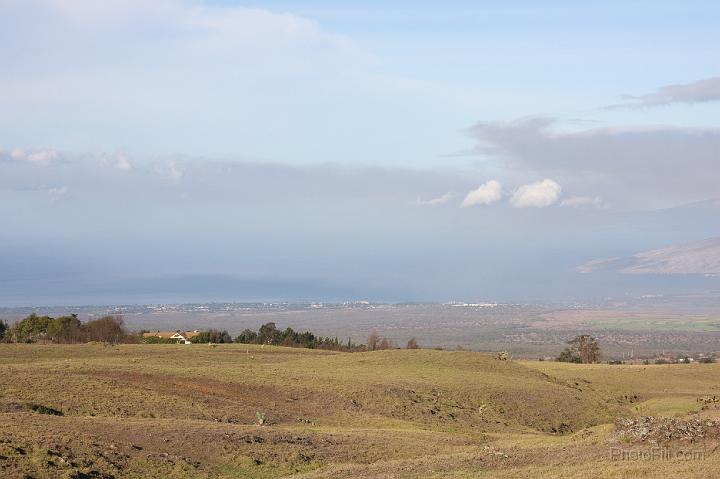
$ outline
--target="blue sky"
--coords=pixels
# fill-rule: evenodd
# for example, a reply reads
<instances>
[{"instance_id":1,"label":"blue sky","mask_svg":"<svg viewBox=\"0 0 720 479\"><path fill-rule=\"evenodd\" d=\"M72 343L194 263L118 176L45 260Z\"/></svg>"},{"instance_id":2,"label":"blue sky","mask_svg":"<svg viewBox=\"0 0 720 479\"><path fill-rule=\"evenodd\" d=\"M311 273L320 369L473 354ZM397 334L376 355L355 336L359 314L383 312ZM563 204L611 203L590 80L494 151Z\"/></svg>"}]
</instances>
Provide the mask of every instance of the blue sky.
<instances>
[{"instance_id":1,"label":"blue sky","mask_svg":"<svg viewBox=\"0 0 720 479\"><path fill-rule=\"evenodd\" d=\"M0 300L8 303L117 301L169 297L158 284L181 284L176 296L253 299L259 296L367 296L393 300L589 295L593 287L585 278L582 292L568 286L578 282L572 267L586 260L718 234L714 209L702 204L689 224L674 208L715 198L719 178L720 4L707 2L257 2L0 0L0 211L6 227L0 232ZM266 286L276 280L283 288L250 288L253 281Z\"/></svg>"}]
</instances>

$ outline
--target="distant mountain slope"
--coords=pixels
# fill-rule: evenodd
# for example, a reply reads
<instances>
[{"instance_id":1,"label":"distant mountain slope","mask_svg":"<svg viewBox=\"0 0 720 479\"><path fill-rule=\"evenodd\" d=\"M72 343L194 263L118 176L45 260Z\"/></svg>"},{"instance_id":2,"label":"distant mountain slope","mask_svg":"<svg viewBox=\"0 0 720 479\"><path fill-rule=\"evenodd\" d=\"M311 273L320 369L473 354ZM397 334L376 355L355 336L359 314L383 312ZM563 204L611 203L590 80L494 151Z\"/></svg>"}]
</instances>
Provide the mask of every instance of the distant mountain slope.
<instances>
[{"instance_id":1,"label":"distant mountain slope","mask_svg":"<svg viewBox=\"0 0 720 479\"><path fill-rule=\"evenodd\" d=\"M599 271L616 271L627 274L720 274L720 238L712 238L639 253L626 258L610 258L593 260L577 268L580 273L589 273Z\"/></svg>"}]
</instances>

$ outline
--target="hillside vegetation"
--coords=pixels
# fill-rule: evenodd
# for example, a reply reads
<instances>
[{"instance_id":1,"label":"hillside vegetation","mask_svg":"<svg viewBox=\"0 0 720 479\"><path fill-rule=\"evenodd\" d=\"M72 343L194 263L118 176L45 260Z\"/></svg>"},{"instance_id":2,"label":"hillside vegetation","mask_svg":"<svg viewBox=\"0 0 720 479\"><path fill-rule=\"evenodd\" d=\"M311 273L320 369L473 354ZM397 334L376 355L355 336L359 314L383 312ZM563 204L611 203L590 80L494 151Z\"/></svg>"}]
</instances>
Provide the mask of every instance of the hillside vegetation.
<instances>
[{"instance_id":1,"label":"hillside vegetation","mask_svg":"<svg viewBox=\"0 0 720 479\"><path fill-rule=\"evenodd\" d=\"M349 354L318 350L235 344L213 345L66 345L0 344L0 477L285 477L584 477L601 474L605 477L633 477L636 472L659 477L671 470L686 477L703 477L720 466L717 455L709 452L702 460L642 461L615 461L610 458L610 447L645 448L653 445L620 435L615 425L618 420L638 416L687 415L702 422L703 437L692 437L692 445L711 452L717 445L713 420L718 419L712 396L720 396L720 365L621 366L502 361L480 353L425 350L391 350ZM689 443L671 438L665 448L687 447Z\"/></svg>"}]
</instances>

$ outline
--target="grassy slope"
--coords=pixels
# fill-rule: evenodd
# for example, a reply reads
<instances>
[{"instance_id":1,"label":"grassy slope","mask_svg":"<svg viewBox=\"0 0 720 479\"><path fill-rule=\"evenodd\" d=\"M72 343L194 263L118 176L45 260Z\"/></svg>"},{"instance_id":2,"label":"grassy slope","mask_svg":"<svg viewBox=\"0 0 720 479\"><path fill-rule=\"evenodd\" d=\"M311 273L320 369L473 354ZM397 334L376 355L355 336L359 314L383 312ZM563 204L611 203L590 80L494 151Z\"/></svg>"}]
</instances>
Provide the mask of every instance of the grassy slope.
<instances>
[{"instance_id":1,"label":"grassy slope","mask_svg":"<svg viewBox=\"0 0 720 479\"><path fill-rule=\"evenodd\" d=\"M0 472L4 476L69 477L76 473L126 477L280 477L294 473L307 477L465 477L583 477L587 467L606 475L630 477L635 469L660 475L664 468L676 469L687 477L704 477L708 461L650 464L608 461L613 419L634 414L681 414L697 408L697 396L718 393L719 365L618 366L501 361L479 353L420 350L343 354L307 350L252 346L98 345L64 346L0 345ZM28 409L33 404L61 410L63 417L41 415ZM255 426L257 412L265 414L267 425Z\"/></svg>"}]
</instances>

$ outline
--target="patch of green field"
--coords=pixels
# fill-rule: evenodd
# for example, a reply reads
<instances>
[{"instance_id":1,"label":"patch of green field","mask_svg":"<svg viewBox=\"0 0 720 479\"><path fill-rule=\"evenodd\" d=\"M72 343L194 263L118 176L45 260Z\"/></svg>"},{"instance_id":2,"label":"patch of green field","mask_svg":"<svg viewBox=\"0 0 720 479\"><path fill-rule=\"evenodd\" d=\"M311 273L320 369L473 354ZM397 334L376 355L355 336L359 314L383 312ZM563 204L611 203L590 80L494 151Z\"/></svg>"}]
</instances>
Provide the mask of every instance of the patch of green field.
<instances>
[{"instance_id":1,"label":"patch of green field","mask_svg":"<svg viewBox=\"0 0 720 479\"><path fill-rule=\"evenodd\" d=\"M673 316L662 316L658 315L646 316L641 316L625 315L627 316L608 317L600 318L586 323L586 326L596 329L604 329L622 331L643 331L666 332L707 332L720 331L720 318L716 317L694 316L687 316L683 315Z\"/></svg>"}]
</instances>

